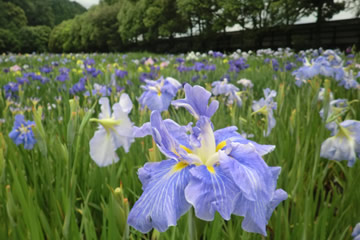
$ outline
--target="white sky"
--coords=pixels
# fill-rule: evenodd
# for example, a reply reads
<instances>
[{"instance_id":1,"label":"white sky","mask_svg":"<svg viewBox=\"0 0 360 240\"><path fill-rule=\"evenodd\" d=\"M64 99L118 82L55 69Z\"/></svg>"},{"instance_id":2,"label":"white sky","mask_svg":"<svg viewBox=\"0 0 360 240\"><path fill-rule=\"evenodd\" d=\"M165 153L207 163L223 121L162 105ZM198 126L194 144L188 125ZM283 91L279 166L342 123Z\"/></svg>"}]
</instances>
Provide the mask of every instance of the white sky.
<instances>
[{"instance_id":1,"label":"white sky","mask_svg":"<svg viewBox=\"0 0 360 240\"><path fill-rule=\"evenodd\" d=\"M99 3L99 0L73 0L81 4L86 8L89 8L91 6Z\"/></svg>"},{"instance_id":2,"label":"white sky","mask_svg":"<svg viewBox=\"0 0 360 240\"><path fill-rule=\"evenodd\" d=\"M354 17L354 13L350 10L349 10L345 9L347 10L341 12L338 14L334 15L332 19L330 20L336 20L353 18ZM82 4L85 8L89 8L91 6L99 3L99 0L72 0ZM305 17L296 22L299 23L309 23L317 21L315 16L308 16L310 17ZM238 26L234 26L234 27L227 28L231 31L238 30L239 27Z\"/></svg>"},{"instance_id":3,"label":"white sky","mask_svg":"<svg viewBox=\"0 0 360 240\"><path fill-rule=\"evenodd\" d=\"M340 12L340 13L334 15L331 19L332 20L341 20L346 19L353 18L355 17L354 12L353 10L345 9L345 10ZM304 17L298 21L296 22L299 23L311 23L316 21L316 18L314 13L312 16Z\"/></svg>"}]
</instances>

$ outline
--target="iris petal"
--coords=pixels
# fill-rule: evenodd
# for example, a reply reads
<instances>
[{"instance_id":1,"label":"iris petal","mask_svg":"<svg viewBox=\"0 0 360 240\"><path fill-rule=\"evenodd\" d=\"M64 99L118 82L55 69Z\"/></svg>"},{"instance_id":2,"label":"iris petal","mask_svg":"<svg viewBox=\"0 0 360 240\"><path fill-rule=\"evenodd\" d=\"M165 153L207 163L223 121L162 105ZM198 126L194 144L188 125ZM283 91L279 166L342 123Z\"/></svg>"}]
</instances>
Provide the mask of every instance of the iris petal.
<instances>
[{"instance_id":1,"label":"iris petal","mask_svg":"<svg viewBox=\"0 0 360 240\"><path fill-rule=\"evenodd\" d=\"M245 144L251 143L255 148L258 153L262 156L268 153L273 151L276 147L273 145L262 145L255 142L247 139L241 136L237 131L237 127L233 126L232 127L228 127L221 129L215 131L214 134L217 146L220 142L229 140L232 142L236 142L240 143Z\"/></svg>"},{"instance_id":2,"label":"iris petal","mask_svg":"<svg viewBox=\"0 0 360 240\"><path fill-rule=\"evenodd\" d=\"M219 212L222 217L226 220L229 220L234 208L235 200L240 193L235 184L229 176L225 174L223 170L217 166L209 169L204 165L203 165L190 169L191 177L189 184L185 189L186 200L194 206L196 216L201 219L208 221L214 220L215 211Z\"/></svg>"},{"instance_id":3,"label":"iris petal","mask_svg":"<svg viewBox=\"0 0 360 240\"><path fill-rule=\"evenodd\" d=\"M119 159L115 151L116 151L116 147L112 138L111 134L108 134L106 130L102 127L100 127L95 133L93 137L90 141L90 154L91 158L95 161L97 165L103 167L103 166L107 166L118 161Z\"/></svg>"},{"instance_id":4,"label":"iris petal","mask_svg":"<svg viewBox=\"0 0 360 240\"><path fill-rule=\"evenodd\" d=\"M280 169L279 167L269 167L257 152L252 144L248 144L232 143L232 150L229 156L227 156L220 152L220 165L223 169L226 175L231 176L237 187L241 190L241 194L236 201L233 213L245 217L242 224L243 229L250 232L254 232L266 235L266 225L274 209L279 203L287 198L287 194L281 189L276 190L276 184Z\"/></svg>"},{"instance_id":5,"label":"iris petal","mask_svg":"<svg viewBox=\"0 0 360 240\"><path fill-rule=\"evenodd\" d=\"M172 136L169 132L164 122L161 117L160 112L156 111L153 111L150 118L151 122L152 132L153 137L159 148L161 152L170 158L174 158L177 159L181 156L178 154L185 151L181 149L180 150L180 146L177 142Z\"/></svg>"},{"instance_id":6,"label":"iris petal","mask_svg":"<svg viewBox=\"0 0 360 240\"><path fill-rule=\"evenodd\" d=\"M109 100L107 97L103 97L101 98L100 98L99 102L101 106L101 113L99 115L99 119L103 119L110 118L111 114L111 110Z\"/></svg>"},{"instance_id":7,"label":"iris petal","mask_svg":"<svg viewBox=\"0 0 360 240\"><path fill-rule=\"evenodd\" d=\"M219 103L215 100L211 102L209 106L208 107L208 102L211 96L211 93L206 90L202 87L200 86L196 86L192 87L191 85L187 84L186 84L184 88L186 97L184 98L186 99L181 99L173 101L172 102L171 104L177 107L183 107L187 109L197 120L201 117L199 116L205 116L209 118L215 113L218 108Z\"/></svg>"},{"instance_id":8,"label":"iris petal","mask_svg":"<svg viewBox=\"0 0 360 240\"><path fill-rule=\"evenodd\" d=\"M143 184L143 193L130 212L128 218L128 224L132 226L144 234L154 228L161 232L163 232L167 230L169 226L175 226L178 219L190 209L191 205L186 200L184 194L184 190L189 180L190 175L189 172L190 166L175 167L180 163L173 159L155 163L147 163L143 168L139 169L139 177Z\"/></svg>"}]
</instances>

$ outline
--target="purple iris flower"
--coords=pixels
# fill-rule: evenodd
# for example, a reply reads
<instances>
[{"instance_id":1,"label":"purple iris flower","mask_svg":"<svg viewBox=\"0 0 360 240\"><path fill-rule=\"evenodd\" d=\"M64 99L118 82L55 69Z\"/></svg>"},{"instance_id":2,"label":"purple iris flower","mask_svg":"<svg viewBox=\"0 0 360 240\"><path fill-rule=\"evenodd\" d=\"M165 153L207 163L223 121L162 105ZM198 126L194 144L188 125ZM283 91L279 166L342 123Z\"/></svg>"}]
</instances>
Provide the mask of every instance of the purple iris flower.
<instances>
[{"instance_id":1,"label":"purple iris flower","mask_svg":"<svg viewBox=\"0 0 360 240\"><path fill-rule=\"evenodd\" d=\"M273 115L273 110L277 110L277 104L278 103L274 102L273 98L276 97L277 93L275 90L271 90L267 88L263 90L265 98L261 98L261 99L257 101L253 100L252 110L253 108L254 113L259 113L264 115L266 119L267 126L267 130L265 131L264 132L264 136L268 136L273 128L275 127L276 123L276 121Z\"/></svg>"},{"instance_id":2,"label":"purple iris flower","mask_svg":"<svg viewBox=\"0 0 360 240\"><path fill-rule=\"evenodd\" d=\"M341 115L347 111L347 109L348 103L346 99L338 99L334 100L331 100L329 104L328 112L326 120L327 121L326 125L326 128L334 133L336 131L337 127L337 125L335 121L332 121L328 122L334 116L336 116ZM321 118L324 120L325 116L324 115L325 111L324 108L322 108L319 113ZM331 99L331 94L330 97Z\"/></svg>"},{"instance_id":3,"label":"purple iris flower","mask_svg":"<svg viewBox=\"0 0 360 240\"><path fill-rule=\"evenodd\" d=\"M192 82L196 82L199 78L200 80L200 75L196 74L197 75L194 75L191 79Z\"/></svg>"},{"instance_id":4,"label":"purple iris flower","mask_svg":"<svg viewBox=\"0 0 360 240\"><path fill-rule=\"evenodd\" d=\"M157 76L158 75L157 72L151 72L147 73L141 73L139 78L140 82L141 82L145 83L147 79L148 80L155 79Z\"/></svg>"},{"instance_id":5,"label":"purple iris flower","mask_svg":"<svg viewBox=\"0 0 360 240\"><path fill-rule=\"evenodd\" d=\"M352 60L347 60L344 65L346 67L352 64L353 64L354 61Z\"/></svg>"},{"instance_id":6,"label":"purple iris flower","mask_svg":"<svg viewBox=\"0 0 360 240\"><path fill-rule=\"evenodd\" d=\"M360 222L355 225L357 226L355 226L351 236L355 239L352 240L360 240Z\"/></svg>"},{"instance_id":7,"label":"purple iris flower","mask_svg":"<svg viewBox=\"0 0 360 240\"><path fill-rule=\"evenodd\" d=\"M286 71L291 71L296 65L295 64L291 62L287 62L287 64L285 66Z\"/></svg>"},{"instance_id":8,"label":"purple iris flower","mask_svg":"<svg viewBox=\"0 0 360 240\"><path fill-rule=\"evenodd\" d=\"M143 109L146 106L152 111L156 110L163 111L167 110L169 106L171 101L175 96L177 92L181 87L181 85L176 79L168 77L166 78L161 77L161 78L155 81L151 80L145 80L146 85L141 87L145 90L139 99L139 101Z\"/></svg>"},{"instance_id":9,"label":"purple iris flower","mask_svg":"<svg viewBox=\"0 0 360 240\"><path fill-rule=\"evenodd\" d=\"M31 77L33 81L34 80L41 81L42 80L42 76L32 72L30 73L28 73L24 74L24 77Z\"/></svg>"},{"instance_id":10,"label":"purple iris flower","mask_svg":"<svg viewBox=\"0 0 360 240\"><path fill-rule=\"evenodd\" d=\"M94 59L87 58L87 59L83 61L85 62L83 62L85 66L90 65L90 66L95 65L95 60Z\"/></svg>"},{"instance_id":11,"label":"purple iris flower","mask_svg":"<svg viewBox=\"0 0 360 240\"><path fill-rule=\"evenodd\" d=\"M244 58L239 58L235 60L230 60L229 63L229 71L232 72L237 72L237 73L241 71L242 70L247 69L249 66L250 65L246 63L246 59Z\"/></svg>"},{"instance_id":12,"label":"purple iris flower","mask_svg":"<svg viewBox=\"0 0 360 240\"><path fill-rule=\"evenodd\" d=\"M26 83L29 83L29 79L26 77L17 77L16 79L18 84L22 85Z\"/></svg>"},{"instance_id":13,"label":"purple iris flower","mask_svg":"<svg viewBox=\"0 0 360 240\"><path fill-rule=\"evenodd\" d=\"M340 72L336 73L335 68L333 68L328 60L324 57L321 56L315 59L314 59L309 62L305 57L303 60L303 66L293 72L292 75L295 76L296 81L295 84L300 87L306 80L310 79L319 74L325 76L336 76L336 74L342 74ZM338 70L341 71L341 69Z\"/></svg>"},{"instance_id":14,"label":"purple iris flower","mask_svg":"<svg viewBox=\"0 0 360 240\"><path fill-rule=\"evenodd\" d=\"M280 173L280 167L269 167L261 157L276 148L270 145L261 145L246 139L239 134L234 126L221 129L215 131L210 118L217 110L218 102L213 100L208 107L208 103L211 94L199 86L192 87L186 83L185 88L186 98L174 101L173 105L186 108L198 121L193 128L190 124L182 127L170 119L163 120L159 112L155 110L151 115L150 122L135 130L135 136L140 137L151 135L161 151L168 159L160 162L148 163L138 171L139 178L143 185L143 193L131 210L128 217L128 224L140 231L145 233L154 228L162 232L167 230L169 226L175 226L178 219L192 207L194 207L196 217L206 221L212 221L217 211L225 220L229 220L232 214L244 217L242 228L247 231L259 233L266 236L266 225L272 213L277 205L287 198L287 193L281 189L276 189L277 179Z\"/></svg>"},{"instance_id":15,"label":"purple iris flower","mask_svg":"<svg viewBox=\"0 0 360 240\"><path fill-rule=\"evenodd\" d=\"M103 97L107 97L111 95L111 88L108 87L104 85L102 85L95 83L93 88L92 93L93 96L98 95L102 96ZM90 95L89 91L88 91L83 94L86 96L90 96Z\"/></svg>"},{"instance_id":16,"label":"purple iris flower","mask_svg":"<svg viewBox=\"0 0 360 240\"><path fill-rule=\"evenodd\" d=\"M52 68L47 66L44 66L39 68L40 72L44 73L48 73L52 72Z\"/></svg>"},{"instance_id":17,"label":"purple iris flower","mask_svg":"<svg viewBox=\"0 0 360 240\"><path fill-rule=\"evenodd\" d=\"M124 78L124 77L128 76L128 72L126 71L120 70L116 70L115 72L116 76L120 78Z\"/></svg>"},{"instance_id":18,"label":"purple iris flower","mask_svg":"<svg viewBox=\"0 0 360 240\"><path fill-rule=\"evenodd\" d=\"M4 85L4 88L5 92L18 92L19 88L19 84L14 82L9 82L8 84Z\"/></svg>"},{"instance_id":19,"label":"purple iris flower","mask_svg":"<svg viewBox=\"0 0 360 240\"><path fill-rule=\"evenodd\" d=\"M47 77L41 77L41 81L40 79L41 84L44 84L50 82L50 79Z\"/></svg>"},{"instance_id":20,"label":"purple iris flower","mask_svg":"<svg viewBox=\"0 0 360 240\"><path fill-rule=\"evenodd\" d=\"M89 65L88 65L85 67L86 71L84 74L86 73L91 75L91 76L95 78L100 74L102 74L102 72L101 71L96 69L96 68Z\"/></svg>"},{"instance_id":21,"label":"purple iris flower","mask_svg":"<svg viewBox=\"0 0 360 240\"><path fill-rule=\"evenodd\" d=\"M7 83L7 84L3 86L5 93L5 98L8 99L14 97L16 98L17 97L16 93L17 95L19 88L19 84L14 82L11 82Z\"/></svg>"},{"instance_id":22,"label":"purple iris flower","mask_svg":"<svg viewBox=\"0 0 360 240\"><path fill-rule=\"evenodd\" d=\"M86 90L85 86L87 79L85 78L81 78L80 80L69 89L69 93L73 95L78 94L76 93L82 92Z\"/></svg>"},{"instance_id":23,"label":"purple iris flower","mask_svg":"<svg viewBox=\"0 0 360 240\"><path fill-rule=\"evenodd\" d=\"M279 69L279 64L278 60L273 58L272 60L271 58L272 66L274 71L278 71Z\"/></svg>"},{"instance_id":24,"label":"purple iris flower","mask_svg":"<svg viewBox=\"0 0 360 240\"><path fill-rule=\"evenodd\" d=\"M64 82L67 80L69 80L69 76L64 74L61 74L57 76L56 79L57 81Z\"/></svg>"},{"instance_id":25,"label":"purple iris flower","mask_svg":"<svg viewBox=\"0 0 360 240\"><path fill-rule=\"evenodd\" d=\"M15 120L14 125L12 130L9 134L9 136L14 142L17 145L23 144L25 149L29 150L33 148L36 141L32 128L35 124L33 121L25 121L24 116L19 114L15 116Z\"/></svg>"},{"instance_id":26,"label":"purple iris flower","mask_svg":"<svg viewBox=\"0 0 360 240\"><path fill-rule=\"evenodd\" d=\"M355 89L359 88L360 85L356 80L353 74L353 71L351 70L349 71L344 73L344 75L343 79L339 82L339 86L343 86L346 89L351 89L351 88Z\"/></svg>"},{"instance_id":27,"label":"purple iris flower","mask_svg":"<svg viewBox=\"0 0 360 240\"><path fill-rule=\"evenodd\" d=\"M60 68L59 70L60 76L59 74L56 78L57 81L64 82L67 80L69 80L69 74L70 70L67 68Z\"/></svg>"},{"instance_id":28,"label":"purple iris flower","mask_svg":"<svg viewBox=\"0 0 360 240\"><path fill-rule=\"evenodd\" d=\"M219 95L223 95L227 97L227 104L230 105L235 101L240 108L242 104L242 102L241 98L237 95L237 92L239 92L239 89L235 86L232 84L228 83L228 81L226 77L223 81L216 81L212 83L212 88L213 86L212 92L215 96Z\"/></svg>"},{"instance_id":29,"label":"purple iris flower","mask_svg":"<svg viewBox=\"0 0 360 240\"><path fill-rule=\"evenodd\" d=\"M69 68L63 67L64 68L60 68L59 71L60 74L69 74L70 70Z\"/></svg>"},{"instance_id":30,"label":"purple iris flower","mask_svg":"<svg viewBox=\"0 0 360 240\"><path fill-rule=\"evenodd\" d=\"M180 63L180 64L185 62L184 58L176 58L176 60L175 61L179 63Z\"/></svg>"},{"instance_id":31,"label":"purple iris flower","mask_svg":"<svg viewBox=\"0 0 360 240\"><path fill-rule=\"evenodd\" d=\"M209 64L204 66L204 70L209 71L215 71L216 69L216 65L214 64Z\"/></svg>"},{"instance_id":32,"label":"purple iris flower","mask_svg":"<svg viewBox=\"0 0 360 240\"><path fill-rule=\"evenodd\" d=\"M320 156L327 159L339 161L346 160L348 161L348 166L351 167L355 164L356 157L360 157L360 121L351 120L347 120L337 125L339 126L333 131L332 136L324 141L321 146L321 151Z\"/></svg>"},{"instance_id":33,"label":"purple iris flower","mask_svg":"<svg viewBox=\"0 0 360 240\"><path fill-rule=\"evenodd\" d=\"M181 72L188 72L194 70L194 67L190 67L183 65L185 64L180 64L177 68L178 71Z\"/></svg>"},{"instance_id":34,"label":"purple iris flower","mask_svg":"<svg viewBox=\"0 0 360 240\"><path fill-rule=\"evenodd\" d=\"M199 72L200 71L204 69L205 68L205 64L201 62L195 62L194 66L194 70Z\"/></svg>"},{"instance_id":35,"label":"purple iris flower","mask_svg":"<svg viewBox=\"0 0 360 240\"><path fill-rule=\"evenodd\" d=\"M216 51L212 53L213 57L216 58L223 58L225 55L222 53L218 51Z\"/></svg>"}]
</instances>

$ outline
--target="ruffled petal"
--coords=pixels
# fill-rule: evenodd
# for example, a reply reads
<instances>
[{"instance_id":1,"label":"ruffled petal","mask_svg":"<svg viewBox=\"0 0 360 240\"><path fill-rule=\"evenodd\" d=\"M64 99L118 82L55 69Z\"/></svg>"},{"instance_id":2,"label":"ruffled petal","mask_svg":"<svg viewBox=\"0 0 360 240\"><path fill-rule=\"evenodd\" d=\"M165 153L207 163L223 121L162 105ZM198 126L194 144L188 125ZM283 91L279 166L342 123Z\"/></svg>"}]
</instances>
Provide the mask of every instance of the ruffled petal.
<instances>
[{"instance_id":1,"label":"ruffled petal","mask_svg":"<svg viewBox=\"0 0 360 240\"><path fill-rule=\"evenodd\" d=\"M174 121L170 119L166 119L163 121L167 129L171 134L172 137L180 144L187 147L187 148L191 148L189 141L189 135L186 133L191 130L191 125L186 126L182 126L178 124Z\"/></svg>"},{"instance_id":2,"label":"ruffled petal","mask_svg":"<svg viewBox=\"0 0 360 240\"><path fill-rule=\"evenodd\" d=\"M143 168L139 169L139 177L143 184L143 193L130 212L128 218L128 224L135 228L139 231L143 233L149 232L153 228L154 228L161 232L165 231L171 226L175 226L178 219L190 209L191 205L186 200L184 194L184 190L189 181L190 176L189 172L190 166L183 165L175 160L165 160L165 161L154 163L147 163Z\"/></svg>"},{"instance_id":3,"label":"ruffled petal","mask_svg":"<svg viewBox=\"0 0 360 240\"><path fill-rule=\"evenodd\" d=\"M281 202L287 199L287 193L281 189L273 190L269 200L261 191L257 193L255 201L248 200L243 194L238 198L235 207L233 214L245 217L242 223L242 227L245 231L259 233L266 236L266 226L276 206ZM273 177L273 181L276 181L277 176L276 173ZM279 170L274 169L275 173Z\"/></svg>"},{"instance_id":4,"label":"ruffled petal","mask_svg":"<svg viewBox=\"0 0 360 240\"><path fill-rule=\"evenodd\" d=\"M358 223L357 223L353 230L353 231L351 236L354 237L360 237L360 222Z\"/></svg>"},{"instance_id":5,"label":"ruffled petal","mask_svg":"<svg viewBox=\"0 0 360 240\"><path fill-rule=\"evenodd\" d=\"M216 144L217 145L222 142L225 141L235 142L245 144L251 143L255 148L258 154L262 156L271 152L275 149L275 145L262 145L255 142L247 139L242 136L237 131L237 127L233 126L229 127L227 127L222 129L216 130L214 133Z\"/></svg>"},{"instance_id":6,"label":"ruffled petal","mask_svg":"<svg viewBox=\"0 0 360 240\"><path fill-rule=\"evenodd\" d=\"M201 117L199 116L205 116L209 118L215 113L218 108L219 103L215 100L211 102L209 106L208 105L209 100L211 96L211 93L206 90L202 87L200 86L196 86L192 87L191 85L187 84L186 84L184 88L185 90L185 95L186 95L185 99L176 100L170 103L176 107L183 107L187 109L197 120Z\"/></svg>"},{"instance_id":7,"label":"ruffled petal","mask_svg":"<svg viewBox=\"0 0 360 240\"><path fill-rule=\"evenodd\" d=\"M113 112L112 117L116 120L120 120L120 124L113 126L115 131L111 131L111 134L114 140L114 144L116 148L116 149L122 146L125 150L127 153L129 150L130 146L133 141L134 143L134 133L133 124L130 120L128 116L128 113L129 107L128 105L124 112L124 109L119 102L117 103L112 106ZM126 99L126 94L124 98ZM128 100L123 100L126 102ZM122 96L124 96L124 95L123 93Z\"/></svg>"},{"instance_id":8,"label":"ruffled petal","mask_svg":"<svg viewBox=\"0 0 360 240\"><path fill-rule=\"evenodd\" d=\"M139 138L146 137L144 136L152 135L152 132L151 123L149 122L145 123L140 127L136 127L135 125L134 130L134 137Z\"/></svg>"},{"instance_id":9,"label":"ruffled petal","mask_svg":"<svg viewBox=\"0 0 360 240\"><path fill-rule=\"evenodd\" d=\"M242 224L243 229L250 232L254 232L266 235L266 225L274 209L279 203L287 198L287 193L280 189L276 190L277 179L280 173L280 167L270 167L265 163L252 144L248 144L232 143L232 150L228 156L226 156L220 151L220 164L226 175L230 176L240 190L241 193L236 201L233 213L245 217Z\"/></svg>"},{"instance_id":10,"label":"ruffled petal","mask_svg":"<svg viewBox=\"0 0 360 240\"><path fill-rule=\"evenodd\" d=\"M111 110L109 100L107 97L103 97L101 98L100 98L99 102L101 106L101 113L99 114L99 118L101 119L110 118L111 116Z\"/></svg>"},{"instance_id":11,"label":"ruffled petal","mask_svg":"<svg viewBox=\"0 0 360 240\"><path fill-rule=\"evenodd\" d=\"M127 95L129 94L124 93L122 94L121 94L119 103L121 107L122 111L128 114L132 109L133 105L131 100L129 96Z\"/></svg>"},{"instance_id":12,"label":"ruffled petal","mask_svg":"<svg viewBox=\"0 0 360 240\"><path fill-rule=\"evenodd\" d=\"M355 141L351 138L334 136L327 139L322 143L321 147L320 156L327 159L332 160L340 161L344 160L348 160L348 165L350 168L354 164L356 159L355 148Z\"/></svg>"},{"instance_id":13,"label":"ruffled petal","mask_svg":"<svg viewBox=\"0 0 360 240\"><path fill-rule=\"evenodd\" d=\"M164 122L161 117L160 113L157 111L153 111L150 118L152 130L152 135L159 148L161 152L170 158L179 159L180 155L184 150L180 149L179 143L175 140L169 132Z\"/></svg>"},{"instance_id":14,"label":"ruffled petal","mask_svg":"<svg viewBox=\"0 0 360 240\"><path fill-rule=\"evenodd\" d=\"M189 184L185 189L185 194L186 200L194 206L196 216L201 219L208 221L212 221L216 210L225 220L229 220L234 208L235 201L240 192L232 180L230 176L226 175L221 168L217 166L208 168L204 165L203 165L190 169L191 177Z\"/></svg>"},{"instance_id":15,"label":"ruffled petal","mask_svg":"<svg viewBox=\"0 0 360 240\"><path fill-rule=\"evenodd\" d=\"M90 154L91 158L95 161L98 166L102 167L107 166L118 161L120 159L119 158L116 153L116 149L113 138L112 138L111 134L108 134L104 128L100 127L95 133L93 137L90 141Z\"/></svg>"}]
</instances>

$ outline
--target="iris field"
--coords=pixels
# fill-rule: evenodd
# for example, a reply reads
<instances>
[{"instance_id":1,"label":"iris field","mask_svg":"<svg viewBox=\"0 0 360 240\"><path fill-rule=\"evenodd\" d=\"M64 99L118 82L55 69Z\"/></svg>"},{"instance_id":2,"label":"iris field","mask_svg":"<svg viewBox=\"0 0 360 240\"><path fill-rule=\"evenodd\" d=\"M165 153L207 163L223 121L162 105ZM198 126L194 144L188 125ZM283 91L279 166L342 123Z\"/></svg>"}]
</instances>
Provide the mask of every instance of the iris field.
<instances>
[{"instance_id":1,"label":"iris field","mask_svg":"<svg viewBox=\"0 0 360 240\"><path fill-rule=\"evenodd\" d=\"M0 55L0 239L278 239L352 239L360 233L360 227L355 228L360 219L360 56L349 48L346 52L319 49L296 52L287 49L227 53L211 52L205 54L159 55L147 53L112 54L56 54ZM223 185L212 185L214 179Z\"/></svg>"}]
</instances>

